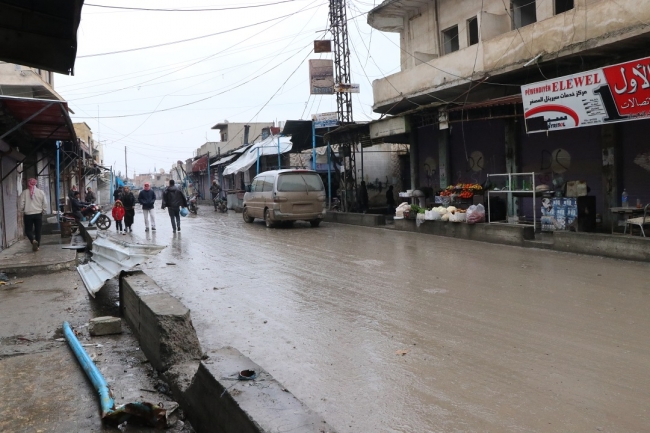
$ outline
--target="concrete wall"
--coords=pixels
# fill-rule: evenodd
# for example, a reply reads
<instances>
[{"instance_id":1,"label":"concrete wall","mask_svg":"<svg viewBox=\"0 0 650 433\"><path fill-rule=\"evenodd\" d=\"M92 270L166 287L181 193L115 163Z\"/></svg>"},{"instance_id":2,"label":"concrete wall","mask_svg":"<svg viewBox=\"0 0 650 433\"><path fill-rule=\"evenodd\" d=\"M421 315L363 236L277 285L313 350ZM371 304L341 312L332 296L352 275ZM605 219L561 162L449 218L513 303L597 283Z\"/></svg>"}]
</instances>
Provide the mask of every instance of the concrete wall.
<instances>
[{"instance_id":1,"label":"concrete wall","mask_svg":"<svg viewBox=\"0 0 650 433\"><path fill-rule=\"evenodd\" d=\"M54 99L63 100L63 98L55 92L53 86L46 81L47 78L53 85L53 79L47 71L42 71L39 73L37 69L18 65L11 63L0 62L0 94L10 96L31 98Z\"/></svg>"},{"instance_id":2,"label":"concrete wall","mask_svg":"<svg viewBox=\"0 0 650 433\"><path fill-rule=\"evenodd\" d=\"M574 54L584 49L602 46L648 32L647 27L641 24L650 22L650 3L633 0L622 0L576 1L577 8L558 15L553 15L554 2L547 0L537 0L537 22L516 30L510 30L510 18L505 12L502 0L485 0L484 14L480 14L481 0L440 0L439 28L443 30L455 24L459 25L459 36L460 50L431 60L426 64L413 60L403 59L401 72L373 82L374 109L394 104L405 97L418 95L463 84L473 71L478 75L497 75L518 68L538 54L543 54L548 58ZM435 20L426 17L436 12L430 7L423 7L417 19L406 19L401 35L401 44L407 56L412 58L415 51L433 50L431 41L437 41L438 33L433 30ZM466 20L478 15L482 38L478 45L467 47ZM486 20L486 29L481 27Z\"/></svg>"},{"instance_id":3,"label":"concrete wall","mask_svg":"<svg viewBox=\"0 0 650 433\"><path fill-rule=\"evenodd\" d=\"M422 223L418 228L415 220L395 219L395 230L405 231L477 241L517 246L524 246L526 240L531 240L535 238L534 234L534 230L532 226L516 226L496 224L476 224L472 225L463 223L456 223L436 221L427 221Z\"/></svg>"}]
</instances>

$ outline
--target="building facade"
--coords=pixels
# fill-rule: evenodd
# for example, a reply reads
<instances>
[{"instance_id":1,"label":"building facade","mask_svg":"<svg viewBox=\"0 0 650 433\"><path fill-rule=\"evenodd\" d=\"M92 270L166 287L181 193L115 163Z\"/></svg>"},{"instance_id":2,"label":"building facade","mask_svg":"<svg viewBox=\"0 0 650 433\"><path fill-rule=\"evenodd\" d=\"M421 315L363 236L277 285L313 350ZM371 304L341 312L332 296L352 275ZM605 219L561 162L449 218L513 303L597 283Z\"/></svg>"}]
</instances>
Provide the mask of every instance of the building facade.
<instances>
[{"instance_id":1,"label":"building facade","mask_svg":"<svg viewBox=\"0 0 650 433\"><path fill-rule=\"evenodd\" d=\"M374 81L373 86L374 112L390 115L387 119L370 126L370 138L387 130L381 122L393 122L392 132L381 134L383 140L397 139L410 144L411 184L414 189L425 185L438 190L455 183L486 183L488 174L524 172L534 172L536 185L549 185L570 180L585 181L596 200L596 208L606 225L611 216L609 209L621 205L621 193L625 189L633 202L650 203L650 163L650 146L643 137L650 131L650 121L638 116L633 121L555 130L548 123L545 133L531 133L522 101L521 87L540 82L563 82L566 77L621 63L639 60L639 70L646 71L650 30L650 3L622 0L387 0L368 14L368 23L378 31L399 33L401 72ZM523 214L540 211L527 198L517 204Z\"/></svg>"}]
</instances>

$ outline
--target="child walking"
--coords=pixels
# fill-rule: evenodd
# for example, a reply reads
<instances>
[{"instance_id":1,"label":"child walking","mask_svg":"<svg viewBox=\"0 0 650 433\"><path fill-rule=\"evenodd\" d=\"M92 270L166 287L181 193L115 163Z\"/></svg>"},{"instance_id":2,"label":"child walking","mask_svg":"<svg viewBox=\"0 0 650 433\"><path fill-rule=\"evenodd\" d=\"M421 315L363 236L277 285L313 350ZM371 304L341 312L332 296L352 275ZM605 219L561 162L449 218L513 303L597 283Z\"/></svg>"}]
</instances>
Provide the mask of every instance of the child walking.
<instances>
[{"instance_id":1,"label":"child walking","mask_svg":"<svg viewBox=\"0 0 650 433\"><path fill-rule=\"evenodd\" d=\"M125 208L120 200L116 200L115 204L112 210L112 215L114 219L116 224L116 228L117 232L126 235L126 231L123 231L122 221L125 215Z\"/></svg>"}]
</instances>

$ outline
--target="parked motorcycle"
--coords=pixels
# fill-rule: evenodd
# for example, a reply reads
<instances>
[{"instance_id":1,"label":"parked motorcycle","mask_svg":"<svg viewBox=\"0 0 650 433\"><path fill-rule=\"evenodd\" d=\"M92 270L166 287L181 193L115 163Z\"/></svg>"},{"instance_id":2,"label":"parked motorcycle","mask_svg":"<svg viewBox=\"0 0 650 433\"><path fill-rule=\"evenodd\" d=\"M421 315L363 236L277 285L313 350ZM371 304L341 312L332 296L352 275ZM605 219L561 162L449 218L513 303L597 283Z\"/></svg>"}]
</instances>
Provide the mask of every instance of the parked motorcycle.
<instances>
[{"instance_id":1,"label":"parked motorcycle","mask_svg":"<svg viewBox=\"0 0 650 433\"><path fill-rule=\"evenodd\" d=\"M228 212L227 201L224 199L218 197L214 197L213 199L214 209L216 211L218 211L222 213L226 213Z\"/></svg>"},{"instance_id":2,"label":"parked motorcycle","mask_svg":"<svg viewBox=\"0 0 650 433\"><path fill-rule=\"evenodd\" d=\"M98 229L105 230L109 229L111 225L111 221L109 217L101 211L102 207L96 204L89 204L82 212L89 220L89 226L96 225ZM64 213L62 217L62 221L76 221L76 216L72 213Z\"/></svg>"},{"instance_id":3,"label":"parked motorcycle","mask_svg":"<svg viewBox=\"0 0 650 433\"><path fill-rule=\"evenodd\" d=\"M188 209L190 213L197 214L198 212L198 201L199 197L198 193L196 193L191 196L188 202Z\"/></svg>"}]
</instances>

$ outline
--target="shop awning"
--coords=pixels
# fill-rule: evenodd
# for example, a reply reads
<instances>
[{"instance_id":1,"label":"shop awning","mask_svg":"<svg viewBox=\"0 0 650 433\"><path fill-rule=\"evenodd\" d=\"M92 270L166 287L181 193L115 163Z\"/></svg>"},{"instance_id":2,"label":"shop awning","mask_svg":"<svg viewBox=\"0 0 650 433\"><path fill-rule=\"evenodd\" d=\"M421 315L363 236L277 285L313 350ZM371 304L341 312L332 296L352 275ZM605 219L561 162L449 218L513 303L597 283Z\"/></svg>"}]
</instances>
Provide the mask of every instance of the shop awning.
<instances>
[{"instance_id":1,"label":"shop awning","mask_svg":"<svg viewBox=\"0 0 650 433\"><path fill-rule=\"evenodd\" d=\"M279 150L283 154L291 151L293 146L289 138L284 136L279 137L275 136L271 136L260 142L254 144L234 162L227 166L224 171L223 175L235 174L247 170L257 162L258 156L277 155ZM278 145L278 139L280 140Z\"/></svg>"},{"instance_id":2,"label":"shop awning","mask_svg":"<svg viewBox=\"0 0 650 433\"><path fill-rule=\"evenodd\" d=\"M222 158L211 164L212 168L213 167L224 164L230 161L234 158L240 155L238 154L232 154Z\"/></svg>"},{"instance_id":3,"label":"shop awning","mask_svg":"<svg viewBox=\"0 0 650 433\"><path fill-rule=\"evenodd\" d=\"M206 155L201 157L197 160L193 161L192 166L192 172L198 172L206 170L208 165L208 156Z\"/></svg>"},{"instance_id":4,"label":"shop awning","mask_svg":"<svg viewBox=\"0 0 650 433\"><path fill-rule=\"evenodd\" d=\"M7 120L8 115L15 124L12 128L0 128L0 134L7 134L5 140L9 139L11 134L20 129L35 139L40 140L45 139L76 142L76 135L68 111L66 101L0 96L0 123L10 124Z\"/></svg>"},{"instance_id":5,"label":"shop awning","mask_svg":"<svg viewBox=\"0 0 650 433\"><path fill-rule=\"evenodd\" d=\"M81 17L83 0L54 1L40 0L33 1L15 0L1 0L0 5L0 57L1 61L43 69L64 74L72 74L76 58L77 44L77 32Z\"/></svg>"}]
</instances>

